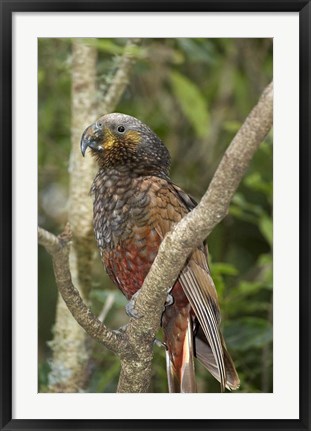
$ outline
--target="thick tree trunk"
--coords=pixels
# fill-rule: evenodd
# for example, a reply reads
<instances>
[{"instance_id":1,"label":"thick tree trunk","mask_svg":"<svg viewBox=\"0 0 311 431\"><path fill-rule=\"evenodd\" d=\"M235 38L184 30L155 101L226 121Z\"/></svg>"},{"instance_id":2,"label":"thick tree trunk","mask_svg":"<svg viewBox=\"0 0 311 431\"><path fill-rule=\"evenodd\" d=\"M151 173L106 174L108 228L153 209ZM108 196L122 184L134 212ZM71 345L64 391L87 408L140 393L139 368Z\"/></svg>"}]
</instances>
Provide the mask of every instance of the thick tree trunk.
<instances>
[{"instance_id":1,"label":"thick tree trunk","mask_svg":"<svg viewBox=\"0 0 311 431\"><path fill-rule=\"evenodd\" d=\"M128 39L123 55L107 92L101 101L96 92L96 73L97 51L94 46L90 46L81 39L74 39L72 54L72 107L71 140L72 145L69 166L70 181L68 219L70 223L73 240L69 256L69 262L72 282L79 292L83 300L87 303L91 285L92 263L95 249L92 220L92 201L89 194L90 189L96 170L96 164L91 157L82 158L80 148L81 133L97 116L114 110L122 95L128 83L128 78L135 59L133 48L140 43L140 39ZM87 366L92 347L87 348L86 343L87 335L72 317L61 296L59 296L54 331L54 337L50 344L53 354L49 379L49 392L78 392L84 387L88 379Z\"/></svg>"},{"instance_id":2,"label":"thick tree trunk","mask_svg":"<svg viewBox=\"0 0 311 431\"><path fill-rule=\"evenodd\" d=\"M74 240L70 250L69 260L72 279L75 286L79 291L81 295L87 302L91 281L92 256L94 252L92 220L92 208L89 193L90 185L94 177L95 167L94 161L90 158L82 159L79 144L82 130L95 119L94 104L96 89L96 67L97 55L96 48L88 46L80 39L75 39L73 43L72 58L72 112L71 139L72 145L69 168L70 181L68 217L70 222ZM52 368L49 377L49 392L76 392L83 389L88 378L87 367L89 357L86 345L86 334L72 316L60 295L57 304L56 322L54 328L54 338L50 345L53 351Z\"/></svg>"}]
</instances>

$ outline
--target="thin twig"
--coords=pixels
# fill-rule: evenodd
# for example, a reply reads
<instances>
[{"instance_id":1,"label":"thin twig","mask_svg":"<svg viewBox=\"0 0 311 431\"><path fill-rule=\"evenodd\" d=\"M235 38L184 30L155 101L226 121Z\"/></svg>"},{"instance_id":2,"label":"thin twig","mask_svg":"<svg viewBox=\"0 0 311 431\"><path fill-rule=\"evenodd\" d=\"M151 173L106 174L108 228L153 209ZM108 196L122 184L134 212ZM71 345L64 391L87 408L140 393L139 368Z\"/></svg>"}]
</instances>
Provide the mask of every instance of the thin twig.
<instances>
[{"instance_id":1,"label":"thin twig","mask_svg":"<svg viewBox=\"0 0 311 431\"><path fill-rule=\"evenodd\" d=\"M44 246L49 253L50 254L56 253L60 248L60 242L58 238L54 235L48 231L40 227L38 227L38 241L40 245Z\"/></svg>"},{"instance_id":2,"label":"thin twig","mask_svg":"<svg viewBox=\"0 0 311 431\"><path fill-rule=\"evenodd\" d=\"M104 322L106 318L114 303L114 299L115 297L113 293L110 293L107 297L107 298L101 312L98 317L98 319L102 322Z\"/></svg>"},{"instance_id":3,"label":"thin twig","mask_svg":"<svg viewBox=\"0 0 311 431\"><path fill-rule=\"evenodd\" d=\"M141 43L141 39L137 38L132 39L128 39L122 56L117 70L109 87L108 91L99 107L102 113L109 113L113 111L118 104L121 97L128 83L131 69L136 59L135 54L134 56L135 48Z\"/></svg>"}]
</instances>

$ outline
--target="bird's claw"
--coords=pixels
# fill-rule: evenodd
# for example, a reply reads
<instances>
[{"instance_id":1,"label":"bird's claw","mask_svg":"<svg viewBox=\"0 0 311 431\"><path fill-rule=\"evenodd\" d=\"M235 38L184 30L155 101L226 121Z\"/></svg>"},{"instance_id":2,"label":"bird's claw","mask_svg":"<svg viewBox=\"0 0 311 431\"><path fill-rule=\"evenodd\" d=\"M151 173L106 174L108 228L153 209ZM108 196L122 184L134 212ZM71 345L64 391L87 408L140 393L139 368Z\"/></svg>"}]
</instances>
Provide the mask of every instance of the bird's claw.
<instances>
[{"instance_id":1,"label":"bird's claw","mask_svg":"<svg viewBox=\"0 0 311 431\"><path fill-rule=\"evenodd\" d=\"M115 333L120 334L124 334L127 328L127 324L122 326L118 329L116 330L114 330Z\"/></svg>"},{"instance_id":2,"label":"bird's claw","mask_svg":"<svg viewBox=\"0 0 311 431\"><path fill-rule=\"evenodd\" d=\"M169 293L168 292L167 297L165 303L165 307L172 305L174 303L174 299L172 295Z\"/></svg>"},{"instance_id":3,"label":"bird's claw","mask_svg":"<svg viewBox=\"0 0 311 431\"><path fill-rule=\"evenodd\" d=\"M137 319L144 317L138 313L135 309L135 306L137 298L139 294L139 291L137 291L131 298L125 307L126 314L130 317Z\"/></svg>"},{"instance_id":4,"label":"bird's claw","mask_svg":"<svg viewBox=\"0 0 311 431\"><path fill-rule=\"evenodd\" d=\"M163 349L167 350L167 345L163 342L155 338L154 340L154 344L159 347L161 348L165 348Z\"/></svg>"},{"instance_id":5,"label":"bird's claw","mask_svg":"<svg viewBox=\"0 0 311 431\"><path fill-rule=\"evenodd\" d=\"M128 316L134 318L138 319L142 317L144 316L142 315L140 315L135 309L136 301L138 297L139 293L139 291L137 291L131 298L125 307L125 310ZM174 299L172 295L168 293L165 303L165 307L172 305L174 303Z\"/></svg>"}]
</instances>

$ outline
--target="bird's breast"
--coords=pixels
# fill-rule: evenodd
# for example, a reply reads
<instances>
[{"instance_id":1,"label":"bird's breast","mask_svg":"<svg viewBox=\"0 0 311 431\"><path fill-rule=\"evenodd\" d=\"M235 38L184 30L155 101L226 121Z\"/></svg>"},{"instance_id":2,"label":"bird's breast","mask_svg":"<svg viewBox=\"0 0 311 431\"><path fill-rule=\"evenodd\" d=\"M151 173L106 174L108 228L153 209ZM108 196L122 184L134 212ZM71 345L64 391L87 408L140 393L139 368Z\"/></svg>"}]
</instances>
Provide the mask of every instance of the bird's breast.
<instances>
[{"instance_id":1,"label":"bird's breast","mask_svg":"<svg viewBox=\"0 0 311 431\"><path fill-rule=\"evenodd\" d=\"M128 173L124 175L113 172L100 172L94 180L92 190L94 197L94 225L95 235L102 259L108 273L112 279L128 298L140 288L157 254L161 242L166 232L170 230L171 225L182 217L182 210L177 204L177 198L171 193L166 180L156 177L131 177Z\"/></svg>"},{"instance_id":2,"label":"bird's breast","mask_svg":"<svg viewBox=\"0 0 311 431\"><path fill-rule=\"evenodd\" d=\"M122 241L113 249L104 251L103 256L103 261L108 273L112 279L122 291L127 298L131 298L133 294L139 290L143 283L157 254L159 246L161 241L155 229L149 226L142 227L134 227L131 236Z\"/></svg>"},{"instance_id":3,"label":"bird's breast","mask_svg":"<svg viewBox=\"0 0 311 431\"><path fill-rule=\"evenodd\" d=\"M93 183L92 192L94 196L94 201L93 205L94 213L94 230L99 249L102 255L104 250L110 250L116 248L119 244L125 240L130 240L135 234L135 228L146 225L148 218L148 208L151 199L150 192L151 184L146 181L142 178L132 178L129 174L126 175L115 172L104 173L99 172Z\"/></svg>"}]
</instances>

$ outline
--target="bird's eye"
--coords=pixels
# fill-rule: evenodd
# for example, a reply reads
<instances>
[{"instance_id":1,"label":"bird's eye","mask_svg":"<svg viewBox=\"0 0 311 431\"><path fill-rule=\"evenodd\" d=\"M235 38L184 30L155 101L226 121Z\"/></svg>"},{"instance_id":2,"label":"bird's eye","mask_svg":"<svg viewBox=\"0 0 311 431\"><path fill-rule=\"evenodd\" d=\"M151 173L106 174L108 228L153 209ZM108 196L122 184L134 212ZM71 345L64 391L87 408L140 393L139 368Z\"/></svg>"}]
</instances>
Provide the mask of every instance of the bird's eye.
<instances>
[{"instance_id":1,"label":"bird's eye","mask_svg":"<svg viewBox=\"0 0 311 431\"><path fill-rule=\"evenodd\" d=\"M97 122L96 125L97 128L101 128L103 124L101 122Z\"/></svg>"},{"instance_id":2,"label":"bird's eye","mask_svg":"<svg viewBox=\"0 0 311 431\"><path fill-rule=\"evenodd\" d=\"M125 130L124 126L120 125L121 126L118 126L117 130L119 131L117 132L123 133Z\"/></svg>"}]
</instances>

